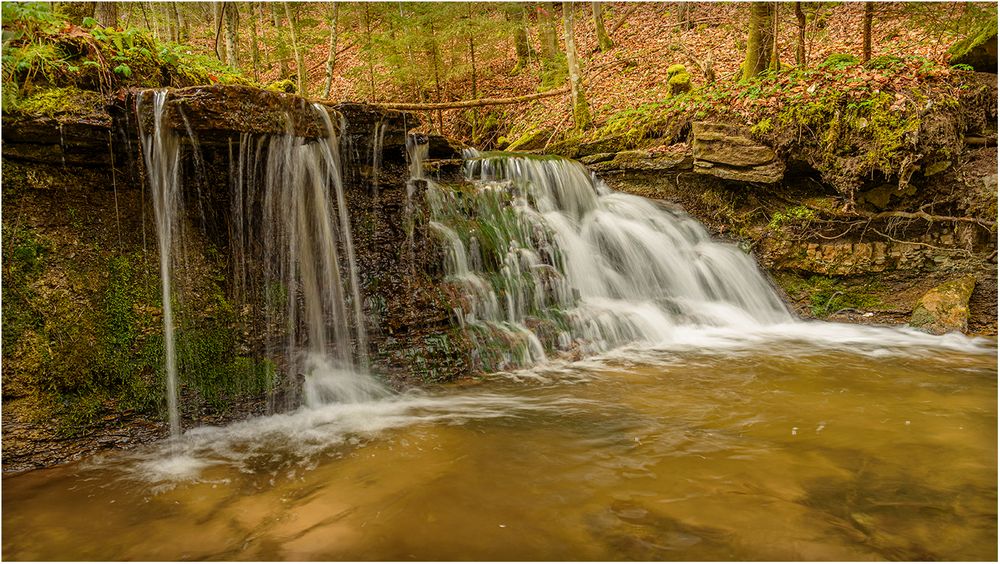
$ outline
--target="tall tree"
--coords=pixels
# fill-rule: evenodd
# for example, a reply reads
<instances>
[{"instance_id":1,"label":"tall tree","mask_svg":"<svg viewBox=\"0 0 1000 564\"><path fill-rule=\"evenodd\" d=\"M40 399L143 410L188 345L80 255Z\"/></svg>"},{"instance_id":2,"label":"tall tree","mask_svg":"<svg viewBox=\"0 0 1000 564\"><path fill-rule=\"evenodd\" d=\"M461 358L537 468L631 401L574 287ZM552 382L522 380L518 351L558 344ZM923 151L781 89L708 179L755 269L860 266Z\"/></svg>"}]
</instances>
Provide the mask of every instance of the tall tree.
<instances>
[{"instance_id":1,"label":"tall tree","mask_svg":"<svg viewBox=\"0 0 1000 564\"><path fill-rule=\"evenodd\" d=\"M366 37L365 51L367 52L367 64L369 77L370 93L370 102L375 102L375 96L374 61L374 46L373 41L372 18L370 10L370 3L365 3L364 18Z\"/></svg>"},{"instance_id":2,"label":"tall tree","mask_svg":"<svg viewBox=\"0 0 1000 564\"><path fill-rule=\"evenodd\" d=\"M805 67L807 63L806 58L806 16L802 9L802 2L797 1L795 4L795 13L798 25L798 38L796 46L796 64L800 67Z\"/></svg>"},{"instance_id":3,"label":"tall tree","mask_svg":"<svg viewBox=\"0 0 1000 564\"><path fill-rule=\"evenodd\" d=\"M564 37L571 89L571 93L573 108L573 113L575 124L578 129L585 129L591 126L591 119L588 105L582 83L575 45L573 29L574 23L572 2L564 2L562 6L564 30Z\"/></svg>"},{"instance_id":4,"label":"tall tree","mask_svg":"<svg viewBox=\"0 0 1000 564\"><path fill-rule=\"evenodd\" d=\"M864 5L863 30L863 46L862 63L867 63L871 58L872 49L871 45L872 23L874 11L874 2L866 1Z\"/></svg>"},{"instance_id":5,"label":"tall tree","mask_svg":"<svg viewBox=\"0 0 1000 564\"><path fill-rule=\"evenodd\" d=\"M214 41L213 45L216 56L220 61L224 61L225 59L220 52L218 44L223 22L223 16L222 12L224 4L219 2L211 2L213 21ZM139 5L144 6L144 3Z\"/></svg>"},{"instance_id":6,"label":"tall tree","mask_svg":"<svg viewBox=\"0 0 1000 564\"><path fill-rule=\"evenodd\" d=\"M471 69L471 99L475 100L478 96L477 77L476 56L475 43L474 24L475 20L473 10L473 3L467 3L468 15L467 30L469 54ZM478 109L472 108L472 138L476 139L478 120Z\"/></svg>"},{"instance_id":7,"label":"tall tree","mask_svg":"<svg viewBox=\"0 0 1000 564\"><path fill-rule=\"evenodd\" d=\"M768 68L771 56L773 37L773 27L772 19L773 15L772 2L752 2L750 8L750 26L748 35L746 55L743 65L742 79L746 80L759 74Z\"/></svg>"},{"instance_id":8,"label":"tall tree","mask_svg":"<svg viewBox=\"0 0 1000 564\"><path fill-rule=\"evenodd\" d=\"M522 4L518 3L513 11L509 9L505 11L505 17L512 27L512 34L517 62L511 73L516 74L526 67L532 55L531 48L528 38L527 31L525 26L524 9Z\"/></svg>"},{"instance_id":9,"label":"tall tree","mask_svg":"<svg viewBox=\"0 0 1000 564\"><path fill-rule=\"evenodd\" d=\"M118 6L117 2L98 2L95 11L95 18L102 27L116 27L118 20Z\"/></svg>"},{"instance_id":10,"label":"tall tree","mask_svg":"<svg viewBox=\"0 0 1000 564\"><path fill-rule=\"evenodd\" d=\"M170 16L173 22L174 33L173 42L180 43L186 40L186 36L183 22L176 2L170 2Z\"/></svg>"},{"instance_id":11,"label":"tall tree","mask_svg":"<svg viewBox=\"0 0 1000 564\"><path fill-rule=\"evenodd\" d=\"M600 2L593 1L591 4L598 42L598 48L603 52L611 49L615 46L613 41L608 35L605 29L602 11L602 6Z\"/></svg>"},{"instance_id":12,"label":"tall tree","mask_svg":"<svg viewBox=\"0 0 1000 564\"><path fill-rule=\"evenodd\" d=\"M556 58L558 51L558 45L555 18L555 8L553 2L544 2L539 9L539 16L538 21L540 45L540 52L543 59L547 61L551 61Z\"/></svg>"},{"instance_id":13,"label":"tall tree","mask_svg":"<svg viewBox=\"0 0 1000 564\"><path fill-rule=\"evenodd\" d=\"M693 5L687 1L678 3L678 23L683 30L689 30L693 28L692 17Z\"/></svg>"},{"instance_id":14,"label":"tall tree","mask_svg":"<svg viewBox=\"0 0 1000 564\"><path fill-rule=\"evenodd\" d=\"M439 103L443 101L441 81L441 73L440 64L441 60L439 44L435 29L435 26L432 19L429 29L430 32L427 38L427 52L429 57L432 62L433 73L436 95L436 101ZM443 131L443 115L440 109L437 111L438 119L438 132Z\"/></svg>"},{"instance_id":15,"label":"tall tree","mask_svg":"<svg viewBox=\"0 0 1000 564\"><path fill-rule=\"evenodd\" d=\"M289 76L287 43L284 34L284 28L281 24L281 20L279 12L279 7L277 2L270 3L272 14L273 24L275 31L275 55L279 62L279 79L285 79Z\"/></svg>"},{"instance_id":16,"label":"tall tree","mask_svg":"<svg viewBox=\"0 0 1000 564\"><path fill-rule=\"evenodd\" d=\"M238 42L238 7L236 2L224 2L222 9L224 13L225 27L226 62L233 69L239 69Z\"/></svg>"},{"instance_id":17,"label":"tall tree","mask_svg":"<svg viewBox=\"0 0 1000 564\"><path fill-rule=\"evenodd\" d=\"M779 27L781 4L780 2L773 2L772 29L772 47L769 66L769 69L774 72L780 71L781 64L779 50Z\"/></svg>"},{"instance_id":18,"label":"tall tree","mask_svg":"<svg viewBox=\"0 0 1000 564\"><path fill-rule=\"evenodd\" d=\"M288 2L283 2L284 10L289 23L289 28L292 44L293 53L296 65L297 85L297 90L298 94L304 97L308 95L306 88L305 70L304 66L302 50L300 47L298 29L298 18L293 16L293 11Z\"/></svg>"},{"instance_id":19,"label":"tall tree","mask_svg":"<svg viewBox=\"0 0 1000 564\"><path fill-rule=\"evenodd\" d=\"M330 29L328 45L328 54L325 66L324 98L329 98L332 88L333 71L336 61L338 33L339 3L333 3L329 20Z\"/></svg>"},{"instance_id":20,"label":"tall tree","mask_svg":"<svg viewBox=\"0 0 1000 564\"><path fill-rule=\"evenodd\" d=\"M257 3L251 1L247 6L249 11L248 15L250 24L250 39L251 61L252 71L255 81L260 81L260 53L258 31Z\"/></svg>"}]
</instances>

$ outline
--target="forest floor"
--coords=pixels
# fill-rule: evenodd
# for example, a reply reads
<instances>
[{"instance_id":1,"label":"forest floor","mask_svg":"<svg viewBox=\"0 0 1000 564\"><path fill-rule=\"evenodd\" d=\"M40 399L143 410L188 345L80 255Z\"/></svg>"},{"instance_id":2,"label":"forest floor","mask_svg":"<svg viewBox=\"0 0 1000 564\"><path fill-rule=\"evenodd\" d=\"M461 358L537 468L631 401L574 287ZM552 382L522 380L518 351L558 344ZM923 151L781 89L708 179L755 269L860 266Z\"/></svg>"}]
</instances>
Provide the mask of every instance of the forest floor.
<instances>
[{"instance_id":1,"label":"forest floor","mask_svg":"<svg viewBox=\"0 0 1000 564\"><path fill-rule=\"evenodd\" d=\"M677 4L612 2L602 4L605 23L616 46L602 53L597 47L596 30L589 3L576 3L575 37L592 118L597 129L622 113L671 98L668 68L684 64L695 89L733 91L745 53L749 6L742 3L690 3L690 29L680 24ZM957 18L962 9L960 4L924 6L900 3L878 3L872 30L872 57L905 56L919 62L886 74L914 77L913 71L948 73L947 50L957 37L947 23ZM542 141L552 144L574 129L568 93L526 103L476 110L445 110L442 114L422 113L429 127L483 148L501 148L532 130L544 130L549 135ZM862 55L863 3L847 2L811 10L806 30L806 67L814 68L835 54ZM421 102L405 89L389 81L380 81L374 90L362 76L367 61L359 31L349 29L340 36L330 98L337 101L382 102ZM542 62L536 57L516 74L511 72L516 62L512 40L492 41L476 68L476 98L500 98L533 94L542 90ZM303 4L302 44L308 96L315 97L323 88L329 29L327 7L321 4ZM779 7L778 48L782 65L794 66L798 30L791 2ZM429 102L473 99L472 73L455 73ZM259 69L256 79L264 85L294 76L294 64L287 65L285 76L266 52L260 58L271 61ZM200 52L213 54L215 34L208 22L193 31L190 43ZM264 24L257 31L263 51L273 50L278 36L275 26ZM533 49L538 48L538 15L529 16L528 37ZM708 85L704 71L709 62L716 78ZM249 52L248 32L240 37L242 53Z\"/></svg>"},{"instance_id":2,"label":"forest floor","mask_svg":"<svg viewBox=\"0 0 1000 564\"><path fill-rule=\"evenodd\" d=\"M685 66L694 87L733 91L745 53L748 7L740 3L693 3L690 30L680 25L676 4L652 3L603 3L606 27L613 32L615 47L605 52L598 51L594 20L586 3L576 5L576 37L591 114L597 129L624 111L671 98L668 69L677 63ZM947 74L946 52L956 37L947 31L935 31L930 17L950 18L959 7L951 6L936 12L900 3L880 4L873 26L872 57L902 55L921 60L916 69L899 69L893 74L915 80L914 70ZM479 121L497 125L473 134L468 110L444 111L443 133L483 146L500 146L533 129L550 131L550 144L573 128L569 95L565 94L516 105L495 107L493 119L483 116L491 110L480 110ZM863 3L843 3L826 9L807 25L806 65L814 68L833 54L852 54L860 57L862 46ZM537 58L517 74L510 74L515 61L512 41L500 44L509 51L495 54L478 67L477 88L479 98L501 98L535 93L541 89L542 64ZM330 98L378 102L414 102L406 92L383 83L373 95L347 72L335 73ZM791 3L780 9L778 39L780 59L784 65L794 66L798 30ZM304 55L312 93L320 89L324 76L325 47L321 44ZM450 81L444 89L443 102L472 98L472 75ZM350 69L364 66L362 49L355 44L338 53L338 69ZM711 60L715 83L707 86L702 66ZM279 79L277 67L261 75L262 82ZM531 27L528 40L537 47L537 35ZM434 125L436 116L426 113L425 119Z\"/></svg>"}]
</instances>

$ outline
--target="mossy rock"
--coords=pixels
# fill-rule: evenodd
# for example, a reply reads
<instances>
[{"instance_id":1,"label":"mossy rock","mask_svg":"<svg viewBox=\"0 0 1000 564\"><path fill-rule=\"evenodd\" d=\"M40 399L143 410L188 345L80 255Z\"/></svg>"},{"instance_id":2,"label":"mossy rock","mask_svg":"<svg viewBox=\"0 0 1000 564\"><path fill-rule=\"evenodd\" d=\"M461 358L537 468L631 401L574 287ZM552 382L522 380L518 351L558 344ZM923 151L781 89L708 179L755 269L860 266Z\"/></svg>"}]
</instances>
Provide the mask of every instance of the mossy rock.
<instances>
[{"instance_id":1,"label":"mossy rock","mask_svg":"<svg viewBox=\"0 0 1000 564\"><path fill-rule=\"evenodd\" d=\"M676 64L669 66L666 70L667 75L668 79L678 74L687 73L685 66L681 64Z\"/></svg>"},{"instance_id":2,"label":"mossy rock","mask_svg":"<svg viewBox=\"0 0 1000 564\"><path fill-rule=\"evenodd\" d=\"M669 90L672 95L676 95L681 93L690 91L692 87L690 79L690 75L686 72L680 72L680 73L673 75L668 81Z\"/></svg>"},{"instance_id":3,"label":"mossy rock","mask_svg":"<svg viewBox=\"0 0 1000 564\"><path fill-rule=\"evenodd\" d=\"M971 274L933 288L918 300L911 317L910 325L919 329L936 334L941 334L953 331L968 331L969 301L977 280Z\"/></svg>"},{"instance_id":4,"label":"mossy rock","mask_svg":"<svg viewBox=\"0 0 1000 564\"><path fill-rule=\"evenodd\" d=\"M88 118L102 118L106 116L104 96L98 92L71 87L51 88L36 91L26 98L17 100L9 109L24 115L54 118L58 121L77 121Z\"/></svg>"},{"instance_id":5,"label":"mossy rock","mask_svg":"<svg viewBox=\"0 0 1000 564\"><path fill-rule=\"evenodd\" d=\"M901 57L890 55L881 55L871 59L865 64L865 68L872 69L893 69L899 66L906 61Z\"/></svg>"},{"instance_id":6,"label":"mossy rock","mask_svg":"<svg viewBox=\"0 0 1000 564\"><path fill-rule=\"evenodd\" d=\"M997 56L997 19L992 19L974 33L952 45L947 52L952 56L948 62L952 65L967 65L972 67L975 71L996 73L998 61Z\"/></svg>"},{"instance_id":7,"label":"mossy rock","mask_svg":"<svg viewBox=\"0 0 1000 564\"><path fill-rule=\"evenodd\" d=\"M294 94L297 90L296 83L290 79L282 79L270 83L263 88L266 90L277 92Z\"/></svg>"},{"instance_id":8,"label":"mossy rock","mask_svg":"<svg viewBox=\"0 0 1000 564\"><path fill-rule=\"evenodd\" d=\"M552 131L544 127L539 129L532 129L526 132L509 144L505 149L509 151L522 150L529 150L538 149L542 147L547 139L552 135Z\"/></svg>"},{"instance_id":9,"label":"mossy rock","mask_svg":"<svg viewBox=\"0 0 1000 564\"><path fill-rule=\"evenodd\" d=\"M818 68L829 68L833 70L842 70L858 63L859 59L855 55L842 53L835 53L830 55L828 58L818 65Z\"/></svg>"}]
</instances>

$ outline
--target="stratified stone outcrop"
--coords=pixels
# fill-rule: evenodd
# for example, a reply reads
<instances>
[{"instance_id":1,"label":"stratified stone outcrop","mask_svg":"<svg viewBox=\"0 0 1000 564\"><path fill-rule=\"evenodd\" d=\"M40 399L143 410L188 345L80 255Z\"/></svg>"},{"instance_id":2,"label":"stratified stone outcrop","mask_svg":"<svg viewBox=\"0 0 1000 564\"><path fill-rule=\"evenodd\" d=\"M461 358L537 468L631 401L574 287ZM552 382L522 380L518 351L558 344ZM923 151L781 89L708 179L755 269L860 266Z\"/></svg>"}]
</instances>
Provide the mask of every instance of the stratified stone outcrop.
<instances>
[{"instance_id":1,"label":"stratified stone outcrop","mask_svg":"<svg viewBox=\"0 0 1000 564\"><path fill-rule=\"evenodd\" d=\"M727 180L771 184L779 182L784 178L785 165L778 157L774 150L753 140L743 128L724 123L694 122L692 125L693 139L691 146L694 159L694 171L702 174L706 174Z\"/></svg>"}]
</instances>

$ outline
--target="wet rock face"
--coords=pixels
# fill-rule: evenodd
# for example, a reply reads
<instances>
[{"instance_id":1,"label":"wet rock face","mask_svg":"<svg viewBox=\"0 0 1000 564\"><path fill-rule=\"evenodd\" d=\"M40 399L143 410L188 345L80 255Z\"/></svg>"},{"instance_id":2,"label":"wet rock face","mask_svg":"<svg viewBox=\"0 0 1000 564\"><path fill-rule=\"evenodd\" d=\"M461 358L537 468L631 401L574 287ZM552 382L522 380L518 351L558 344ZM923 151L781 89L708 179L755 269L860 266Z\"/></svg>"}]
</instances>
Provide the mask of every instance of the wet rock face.
<instances>
[{"instance_id":1,"label":"wet rock face","mask_svg":"<svg viewBox=\"0 0 1000 564\"><path fill-rule=\"evenodd\" d=\"M694 139L691 146L694 159L694 171L702 174L706 174L727 180L772 184L779 182L784 178L785 166L772 149L754 141L744 129L728 124L704 122L695 122L691 125Z\"/></svg>"},{"instance_id":2,"label":"wet rock face","mask_svg":"<svg viewBox=\"0 0 1000 564\"><path fill-rule=\"evenodd\" d=\"M112 431L140 443L165 432L161 425L151 435L132 420L160 424L162 350L156 347L162 336L154 216L146 184L136 111L136 91L109 101L100 115L47 116L3 115L4 283L4 469L25 468L65 461L76 453L119 447L100 438ZM279 394L295 382L282 380L284 342L272 348L264 336L279 332L260 328L261 304L243 299L233 272L235 219L232 206L234 174L242 143L251 143L250 156L263 136L293 134L312 140L327 133L319 109L301 97L240 87L203 87L171 91L167 104L167 122L182 138L182 208L179 219L185 239L184 259L175 261L175 293L183 297L178 315L186 366L212 368L191 379L181 367L183 426L237 419L283 405ZM459 334L438 351L428 346L432 336L451 335L453 298L444 284L439 240L427 231L422 182L408 187L405 144L407 129L420 126L414 116L360 104L325 105L342 144L341 170L354 243L373 371L398 386L470 373ZM432 137L430 168L438 175L461 176L461 145ZM261 386L239 388L242 395L234 400L231 383L234 365L253 377L268 362L279 372L270 396ZM31 307L5 299L14 287L7 263L11 244L17 256L42 257L13 273ZM36 445L60 440L67 448L48 454ZM249 209L241 221L261 222L260 209ZM37 286L60 289L59 295L27 291ZM139 385L119 386L107 382L144 383L142 398L134 391ZM57 350L45 344L54 340L71 345ZM129 329L127 336L108 333L113 328ZM151 111L138 114L151 127ZM20 336L8 328L19 320Z\"/></svg>"},{"instance_id":3,"label":"wet rock face","mask_svg":"<svg viewBox=\"0 0 1000 564\"><path fill-rule=\"evenodd\" d=\"M972 276L964 276L934 288L919 299L912 313L910 325L931 333L941 334L953 331L965 332L968 328L969 314L969 302L976 285L976 278Z\"/></svg>"}]
</instances>

